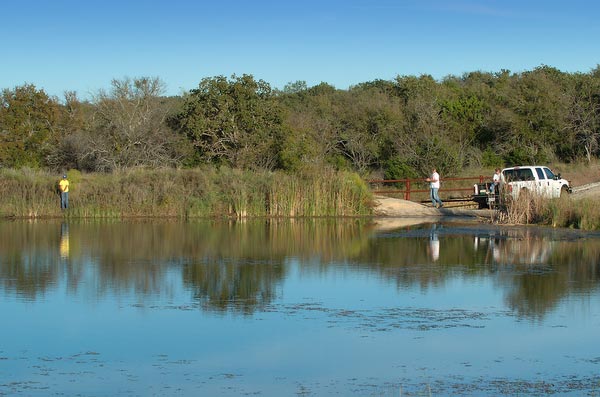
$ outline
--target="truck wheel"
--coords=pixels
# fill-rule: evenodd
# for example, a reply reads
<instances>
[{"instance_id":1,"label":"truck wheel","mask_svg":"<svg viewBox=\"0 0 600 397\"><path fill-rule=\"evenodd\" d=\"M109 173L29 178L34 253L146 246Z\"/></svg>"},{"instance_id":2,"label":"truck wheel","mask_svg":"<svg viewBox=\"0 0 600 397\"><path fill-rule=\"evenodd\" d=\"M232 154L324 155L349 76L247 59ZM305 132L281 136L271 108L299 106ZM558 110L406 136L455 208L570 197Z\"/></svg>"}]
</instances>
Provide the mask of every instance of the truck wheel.
<instances>
[{"instance_id":1,"label":"truck wheel","mask_svg":"<svg viewBox=\"0 0 600 397\"><path fill-rule=\"evenodd\" d=\"M561 188L560 195L561 199L563 197L566 197L568 194L568 189L566 185L563 185Z\"/></svg>"}]
</instances>

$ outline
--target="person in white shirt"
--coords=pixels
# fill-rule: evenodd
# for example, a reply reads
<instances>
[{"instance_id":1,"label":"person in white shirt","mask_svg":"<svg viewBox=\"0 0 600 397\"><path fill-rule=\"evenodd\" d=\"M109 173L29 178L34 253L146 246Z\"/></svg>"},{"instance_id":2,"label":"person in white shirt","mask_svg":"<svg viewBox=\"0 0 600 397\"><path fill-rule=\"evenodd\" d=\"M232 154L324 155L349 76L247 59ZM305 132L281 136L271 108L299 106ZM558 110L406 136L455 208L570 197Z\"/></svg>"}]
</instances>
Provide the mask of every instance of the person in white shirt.
<instances>
[{"instance_id":1,"label":"person in white shirt","mask_svg":"<svg viewBox=\"0 0 600 397\"><path fill-rule=\"evenodd\" d=\"M438 192L440 187L440 177L435 168L433 168L432 173L430 177L425 180L430 183L430 195L432 203L435 208L443 208L443 203L439 196Z\"/></svg>"},{"instance_id":2,"label":"person in white shirt","mask_svg":"<svg viewBox=\"0 0 600 397\"><path fill-rule=\"evenodd\" d=\"M490 192L494 192L499 195L500 188L500 184L503 183L503 177L500 169L496 168L492 179L493 183L490 187Z\"/></svg>"}]
</instances>

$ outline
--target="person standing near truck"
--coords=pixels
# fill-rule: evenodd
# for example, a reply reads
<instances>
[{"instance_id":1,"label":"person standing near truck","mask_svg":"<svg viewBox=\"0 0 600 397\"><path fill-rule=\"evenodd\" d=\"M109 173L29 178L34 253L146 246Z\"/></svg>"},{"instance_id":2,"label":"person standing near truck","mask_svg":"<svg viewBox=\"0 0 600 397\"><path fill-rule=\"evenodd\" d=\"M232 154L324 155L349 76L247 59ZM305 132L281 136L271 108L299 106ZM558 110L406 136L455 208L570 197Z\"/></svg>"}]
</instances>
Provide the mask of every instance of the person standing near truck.
<instances>
[{"instance_id":1,"label":"person standing near truck","mask_svg":"<svg viewBox=\"0 0 600 397\"><path fill-rule=\"evenodd\" d=\"M443 208L443 203L439 196L438 192L440 187L440 177L436 169L437 168L433 168L432 173L430 177L425 180L430 183L430 196L432 203L435 208Z\"/></svg>"},{"instance_id":2,"label":"person standing near truck","mask_svg":"<svg viewBox=\"0 0 600 397\"><path fill-rule=\"evenodd\" d=\"M490 192L495 192L495 194L499 194L501 185L503 182L503 177L500 168L496 168L494 174L492 178L492 184L490 187Z\"/></svg>"},{"instance_id":3,"label":"person standing near truck","mask_svg":"<svg viewBox=\"0 0 600 397\"><path fill-rule=\"evenodd\" d=\"M63 210L68 208L68 202L69 186L69 182L67 178L67 177L66 173L61 180L59 182L59 186L61 202L61 209L64 209Z\"/></svg>"}]
</instances>

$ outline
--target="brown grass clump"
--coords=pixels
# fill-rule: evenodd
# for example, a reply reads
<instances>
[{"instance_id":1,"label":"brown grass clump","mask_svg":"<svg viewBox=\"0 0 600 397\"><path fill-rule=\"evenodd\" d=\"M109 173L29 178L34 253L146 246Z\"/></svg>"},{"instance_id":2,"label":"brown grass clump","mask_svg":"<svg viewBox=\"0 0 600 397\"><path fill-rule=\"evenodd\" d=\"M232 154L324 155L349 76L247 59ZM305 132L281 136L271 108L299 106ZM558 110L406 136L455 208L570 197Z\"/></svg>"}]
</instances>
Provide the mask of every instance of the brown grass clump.
<instances>
[{"instance_id":1,"label":"brown grass clump","mask_svg":"<svg viewBox=\"0 0 600 397\"><path fill-rule=\"evenodd\" d=\"M517 224L533 224L542 222L544 218L543 214L545 205L547 200L536 195L521 193L517 200L509 198L504 200L505 204L504 209L501 213L499 219L500 223Z\"/></svg>"}]
</instances>

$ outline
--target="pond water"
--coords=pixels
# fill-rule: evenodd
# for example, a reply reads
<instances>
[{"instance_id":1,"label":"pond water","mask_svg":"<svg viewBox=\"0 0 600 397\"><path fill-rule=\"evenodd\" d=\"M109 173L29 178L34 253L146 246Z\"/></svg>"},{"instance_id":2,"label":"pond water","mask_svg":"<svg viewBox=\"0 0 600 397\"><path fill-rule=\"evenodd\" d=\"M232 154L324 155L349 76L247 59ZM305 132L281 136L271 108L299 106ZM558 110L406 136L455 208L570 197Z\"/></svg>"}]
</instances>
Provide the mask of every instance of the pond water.
<instances>
[{"instance_id":1,"label":"pond water","mask_svg":"<svg viewBox=\"0 0 600 397\"><path fill-rule=\"evenodd\" d=\"M386 226L362 219L316 219L233 222L199 221L107 221L103 222L17 221L0 223L0 395L50 396L55 395L109 396L272 396L547 395L600 395L600 377L600 235L538 228L508 228L472 223L420 223L408 220Z\"/></svg>"}]
</instances>

